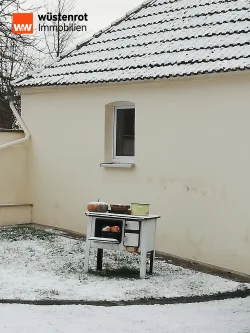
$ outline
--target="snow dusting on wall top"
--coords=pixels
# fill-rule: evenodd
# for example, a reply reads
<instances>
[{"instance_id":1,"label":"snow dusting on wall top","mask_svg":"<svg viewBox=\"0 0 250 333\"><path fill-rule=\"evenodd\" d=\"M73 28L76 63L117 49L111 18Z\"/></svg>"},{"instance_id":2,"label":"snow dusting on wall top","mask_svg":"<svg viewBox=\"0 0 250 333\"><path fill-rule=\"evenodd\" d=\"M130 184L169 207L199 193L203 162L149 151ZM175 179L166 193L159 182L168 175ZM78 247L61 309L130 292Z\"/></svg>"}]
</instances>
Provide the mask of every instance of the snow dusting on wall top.
<instances>
[{"instance_id":1,"label":"snow dusting on wall top","mask_svg":"<svg viewBox=\"0 0 250 333\"><path fill-rule=\"evenodd\" d=\"M246 0L151 0L129 13L106 29L96 34L63 57L47 67L15 82L16 87L99 83L142 80L154 79L219 72L223 72L250 69L250 1Z\"/></svg>"}]
</instances>

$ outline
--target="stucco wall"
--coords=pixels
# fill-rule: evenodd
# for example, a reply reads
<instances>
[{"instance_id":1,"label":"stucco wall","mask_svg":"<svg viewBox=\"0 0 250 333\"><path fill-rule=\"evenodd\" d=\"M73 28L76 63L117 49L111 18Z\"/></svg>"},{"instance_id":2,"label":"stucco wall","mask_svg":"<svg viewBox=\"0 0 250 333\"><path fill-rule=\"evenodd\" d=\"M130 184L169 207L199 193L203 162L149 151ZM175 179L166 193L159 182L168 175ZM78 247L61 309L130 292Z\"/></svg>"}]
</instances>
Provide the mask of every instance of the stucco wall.
<instances>
[{"instance_id":1,"label":"stucco wall","mask_svg":"<svg viewBox=\"0 0 250 333\"><path fill-rule=\"evenodd\" d=\"M249 73L243 75L227 74L193 79L189 78L170 80L160 83L156 83L99 87L95 86L70 88L47 89L42 93L31 88L22 94L23 116L32 136L33 197L34 201L33 222L55 226L86 233L86 219L84 212L89 201L100 199L109 203L116 202L129 203L134 201L151 202L151 213L159 213L162 217L158 222L156 244L157 250L250 274L250 210L249 206L250 190L249 182L250 159L250 114ZM136 104L136 169L107 169L99 167L105 156L105 105L115 101L129 101Z\"/></svg>"},{"instance_id":2,"label":"stucco wall","mask_svg":"<svg viewBox=\"0 0 250 333\"><path fill-rule=\"evenodd\" d=\"M24 144L20 144L0 150L0 225L1 225L31 222L31 206L27 206L23 207L19 206L3 206L6 204L18 205L23 204L32 203L29 176L30 178L29 159L29 142ZM25 137L23 132L0 132L0 145L9 142Z\"/></svg>"},{"instance_id":3,"label":"stucco wall","mask_svg":"<svg viewBox=\"0 0 250 333\"><path fill-rule=\"evenodd\" d=\"M31 223L32 221L32 205L30 204L23 204L19 205L0 205L0 226L14 225L18 224L22 224Z\"/></svg>"}]
</instances>

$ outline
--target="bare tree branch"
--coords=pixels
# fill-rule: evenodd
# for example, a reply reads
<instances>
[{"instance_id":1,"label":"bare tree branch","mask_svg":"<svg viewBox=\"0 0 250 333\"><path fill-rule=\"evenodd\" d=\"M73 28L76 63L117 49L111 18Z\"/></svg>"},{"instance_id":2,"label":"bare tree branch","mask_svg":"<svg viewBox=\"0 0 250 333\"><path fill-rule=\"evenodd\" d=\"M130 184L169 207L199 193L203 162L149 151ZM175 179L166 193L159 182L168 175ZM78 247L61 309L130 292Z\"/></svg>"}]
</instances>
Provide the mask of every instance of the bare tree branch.
<instances>
[{"instance_id":1,"label":"bare tree branch","mask_svg":"<svg viewBox=\"0 0 250 333\"><path fill-rule=\"evenodd\" d=\"M49 5L45 5L48 12L58 15L58 20L52 23L57 28L50 31L44 31L46 48L47 48L47 53L49 54L50 58L54 59L58 57L65 51L66 51L70 44L74 42L77 37L77 31L70 30L66 31L60 31L59 26L60 26L59 15L67 15L72 14L76 4L76 0L55 0ZM79 24L79 21L76 21L75 24Z\"/></svg>"},{"instance_id":2,"label":"bare tree branch","mask_svg":"<svg viewBox=\"0 0 250 333\"><path fill-rule=\"evenodd\" d=\"M15 121L7 102L5 100L5 95L10 94L16 96L18 95L11 85L12 80L20 75L23 75L26 71L30 70L35 66L34 53L32 50L38 50L38 41L32 35L20 35L12 33L11 18L13 12L26 11L32 11L36 8L27 7L26 0L0 0L0 127L8 128L12 128L16 127ZM20 101L18 101L16 105L20 110Z\"/></svg>"}]
</instances>

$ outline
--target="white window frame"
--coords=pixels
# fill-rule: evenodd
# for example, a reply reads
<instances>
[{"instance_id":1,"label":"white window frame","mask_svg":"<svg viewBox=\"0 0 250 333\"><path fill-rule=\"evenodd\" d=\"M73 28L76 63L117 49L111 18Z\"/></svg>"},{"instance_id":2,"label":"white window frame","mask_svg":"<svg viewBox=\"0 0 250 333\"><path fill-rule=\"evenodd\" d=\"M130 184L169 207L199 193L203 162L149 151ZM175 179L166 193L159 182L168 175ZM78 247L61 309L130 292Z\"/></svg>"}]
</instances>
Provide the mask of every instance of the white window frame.
<instances>
[{"instance_id":1,"label":"white window frame","mask_svg":"<svg viewBox=\"0 0 250 333\"><path fill-rule=\"evenodd\" d=\"M118 106L114 106L113 115L113 162L116 163L134 163L135 161L135 155L133 156L116 156L116 139L117 121L117 110L124 109L134 109L135 111L135 106L133 105L120 105L122 106L116 105Z\"/></svg>"}]
</instances>

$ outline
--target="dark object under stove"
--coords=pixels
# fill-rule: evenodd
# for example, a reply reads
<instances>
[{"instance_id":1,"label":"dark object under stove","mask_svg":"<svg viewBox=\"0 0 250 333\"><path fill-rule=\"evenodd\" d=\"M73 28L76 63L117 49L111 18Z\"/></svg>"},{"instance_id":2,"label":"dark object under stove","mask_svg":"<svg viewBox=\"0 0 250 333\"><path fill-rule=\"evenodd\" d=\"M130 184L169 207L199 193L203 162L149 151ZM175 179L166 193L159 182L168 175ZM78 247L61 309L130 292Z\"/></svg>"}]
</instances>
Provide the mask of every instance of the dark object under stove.
<instances>
[{"instance_id":1,"label":"dark object under stove","mask_svg":"<svg viewBox=\"0 0 250 333\"><path fill-rule=\"evenodd\" d=\"M131 215L131 210L121 211L123 210L117 211L108 210L108 213L115 214L120 214Z\"/></svg>"}]
</instances>

